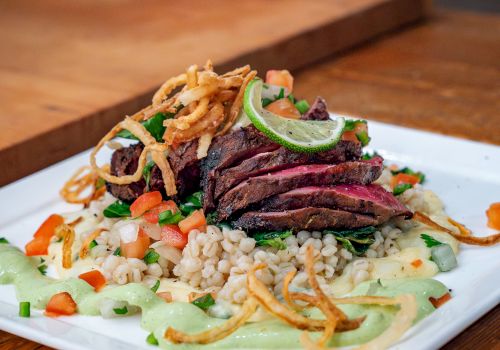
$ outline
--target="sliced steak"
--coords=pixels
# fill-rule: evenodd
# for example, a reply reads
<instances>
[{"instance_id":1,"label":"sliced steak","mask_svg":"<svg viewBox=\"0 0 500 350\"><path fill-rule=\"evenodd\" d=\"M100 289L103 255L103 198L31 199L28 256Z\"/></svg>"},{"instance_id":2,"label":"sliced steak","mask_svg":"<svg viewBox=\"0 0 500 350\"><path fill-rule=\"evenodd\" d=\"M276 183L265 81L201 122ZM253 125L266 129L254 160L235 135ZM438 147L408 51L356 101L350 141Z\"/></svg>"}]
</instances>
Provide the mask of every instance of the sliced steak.
<instances>
[{"instance_id":1,"label":"sliced steak","mask_svg":"<svg viewBox=\"0 0 500 350\"><path fill-rule=\"evenodd\" d=\"M199 188L199 180L200 172L199 161L196 154L197 148L197 140L183 144L168 155L168 159L174 173L179 197L181 197L195 191ZM116 150L111 157L111 163L110 170L112 175L121 176L133 174L137 169L140 155L144 147L142 143L138 143L133 145ZM126 202L131 202L144 193L146 186L145 179L126 185L118 185L110 183L106 183L107 190L114 196L119 199ZM155 164L151 170L151 174L149 186L149 191L159 191L165 195L164 183L160 169Z\"/></svg>"},{"instance_id":2,"label":"sliced steak","mask_svg":"<svg viewBox=\"0 0 500 350\"><path fill-rule=\"evenodd\" d=\"M296 232L303 229L310 230L321 230L329 228L357 228L376 225L380 222L375 218L367 215L353 213L346 211L334 209L309 207L299 209L276 212L246 212L240 218L233 222L233 226L248 230L286 230L291 229Z\"/></svg>"},{"instance_id":3,"label":"sliced steak","mask_svg":"<svg viewBox=\"0 0 500 350\"><path fill-rule=\"evenodd\" d=\"M333 165L322 164L298 166L293 168L251 178L246 180L230 190L220 199L218 207L218 220L224 220L230 217L234 213L264 199L277 194L287 192L293 189L308 186L326 186L334 184L344 184L348 183L361 184L368 184L376 180L381 174L383 160L379 156L367 161L354 161Z\"/></svg>"},{"instance_id":4,"label":"sliced steak","mask_svg":"<svg viewBox=\"0 0 500 350\"><path fill-rule=\"evenodd\" d=\"M303 120L328 120L329 118L329 114L327 108L326 102L323 98L318 96L313 103L309 109L301 118Z\"/></svg>"},{"instance_id":5,"label":"sliced steak","mask_svg":"<svg viewBox=\"0 0 500 350\"><path fill-rule=\"evenodd\" d=\"M177 196L181 198L196 191L200 188L200 176L201 170L200 165L200 161L197 157L198 139L181 144L171 152L169 153L167 158L170 164L176 178ZM152 181L150 185L154 185ZM162 181L162 187L163 185L163 179Z\"/></svg>"},{"instance_id":6,"label":"sliced steak","mask_svg":"<svg viewBox=\"0 0 500 350\"><path fill-rule=\"evenodd\" d=\"M207 156L203 161L202 168L202 186L204 190L204 195L203 204L205 211L209 211L215 208L214 200L213 196L215 187L215 182L221 170L237 164L245 159L260 153L274 150L280 147L251 125L237 130L217 138L212 143L209 149Z\"/></svg>"},{"instance_id":7,"label":"sliced steak","mask_svg":"<svg viewBox=\"0 0 500 350\"><path fill-rule=\"evenodd\" d=\"M277 171L294 167L298 165L327 163L334 164L360 159L362 152L361 144L350 141L340 141L333 150L315 153L298 153L281 147L274 151L261 153L254 156L243 161L237 166L222 170L215 182L214 199L216 200L223 194L236 185L249 178L271 172Z\"/></svg>"},{"instance_id":8,"label":"sliced steak","mask_svg":"<svg viewBox=\"0 0 500 350\"><path fill-rule=\"evenodd\" d=\"M263 201L259 206L261 211L278 211L303 208L306 207L314 207L338 209L356 213L367 214L375 217L380 221L384 222L395 216L400 216L411 217L412 213L389 192L380 186L372 184L368 185L347 184L333 186L321 187L312 186L300 188L276 195Z\"/></svg>"}]
</instances>

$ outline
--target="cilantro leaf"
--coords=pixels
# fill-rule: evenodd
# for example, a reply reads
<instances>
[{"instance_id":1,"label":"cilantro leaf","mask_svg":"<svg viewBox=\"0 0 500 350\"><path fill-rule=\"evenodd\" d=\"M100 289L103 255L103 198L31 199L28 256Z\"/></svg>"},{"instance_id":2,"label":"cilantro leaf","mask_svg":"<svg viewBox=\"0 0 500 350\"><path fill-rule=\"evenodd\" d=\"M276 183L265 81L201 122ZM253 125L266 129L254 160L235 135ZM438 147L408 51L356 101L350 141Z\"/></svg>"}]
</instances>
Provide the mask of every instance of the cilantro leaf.
<instances>
[{"instance_id":1,"label":"cilantro leaf","mask_svg":"<svg viewBox=\"0 0 500 350\"><path fill-rule=\"evenodd\" d=\"M146 193L149 189L149 185L151 177L151 173L152 169L155 164L153 161L149 161L144 167L142 173L144 179L146 183Z\"/></svg>"},{"instance_id":2,"label":"cilantro leaf","mask_svg":"<svg viewBox=\"0 0 500 350\"><path fill-rule=\"evenodd\" d=\"M428 248L429 248L436 246L444 244L431 236L426 234L421 234L420 236Z\"/></svg>"},{"instance_id":3,"label":"cilantro leaf","mask_svg":"<svg viewBox=\"0 0 500 350\"><path fill-rule=\"evenodd\" d=\"M279 249L277 250L282 250L287 248L286 243L282 240L288 237L293 233L290 229L286 231L260 232L253 235L253 237L256 241L256 246L269 246Z\"/></svg>"},{"instance_id":4,"label":"cilantro leaf","mask_svg":"<svg viewBox=\"0 0 500 350\"><path fill-rule=\"evenodd\" d=\"M201 309L206 311L211 306L215 304L215 300L213 298L211 294L206 294L192 301L192 304L200 308Z\"/></svg>"},{"instance_id":5,"label":"cilantro leaf","mask_svg":"<svg viewBox=\"0 0 500 350\"><path fill-rule=\"evenodd\" d=\"M8 244L9 242L6 238L2 237L0 237L0 244Z\"/></svg>"},{"instance_id":6,"label":"cilantro leaf","mask_svg":"<svg viewBox=\"0 0 500 350\"><path fill-rule=\"evenodd\" d=\"M46 275L47 271L47 265L43 264L37 267L37 268L42 275Z\"/></svg>"},{"instance_id":7,"label":"cilantro leaf","mask_svg":"<svg viewBox=\"0 0 500 350\"><path fill-rule=\"evenodd\" d=\"M163 123L166 119L170 119L174 117L175 113L165 113L159 112L149 119L141 123L150 134L160 143L163 139L163 135L166 129L163 125ZM127 130L122 130L115 136L124 138L137 140L137 137Z\"/></svg>"},{"instance_id":8,"label":"cilantro leaf","mask_svg":"<svg viewBox=\"0 0 500 350\"><path fill-rule=\"evenodd\" d=\"M374 234L376 232L376 228L372 226L362 228L353 230L344 230L338 231L330 230L326 230L322 233L326 234L330 234L334 235L337 241L341 242L344 248L353 254L358 255L358 256L364 254L375 241Z\"/></svg>"},{"instance_id":9,"label":"cilantro leaf","mask_svg":"<svg viewBox=\"0 0 500 350\"><path fill-rule=\"evenodd\" d=\"M110 218L128 217L131 216L130 207L128 204L117 200L117 201L113 203L106 208L104 209L103 214L105 217Z\"/></svg>"},{"instance_id":10,"label":"cilantro leaf","mask_svg":"<svg viewBox=\"0 0 500 350\"><path fill-rule=\"evenodd\" d=\"M127 306L125 306L121 308L115 308L112 310L116 313L115 314L119 315L123 315L128 313L128 311Z\"/></svg>"}]
</instances>

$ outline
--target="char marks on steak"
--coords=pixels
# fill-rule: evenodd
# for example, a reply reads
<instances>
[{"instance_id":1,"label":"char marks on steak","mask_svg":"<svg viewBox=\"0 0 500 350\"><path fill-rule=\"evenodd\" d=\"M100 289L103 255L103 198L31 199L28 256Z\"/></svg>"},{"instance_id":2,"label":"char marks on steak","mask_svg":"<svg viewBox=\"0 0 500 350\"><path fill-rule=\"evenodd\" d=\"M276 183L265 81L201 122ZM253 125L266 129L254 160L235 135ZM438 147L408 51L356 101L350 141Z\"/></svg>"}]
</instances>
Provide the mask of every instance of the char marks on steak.
<instances>
[{"instance_id":1,"label":"char marks on steak","mask_svg":"<svg viewBox=\"0 0 500 350\"><path fill-rule=\"evenodd\" d=\"M371 216L335 209L307 207L303 208L278 212L262 212L252 211L244 213L240 218L233 222L233 226L249 230L286 230L291 229L296 232L304 229L309 230L321 230L329 228L358 228L368 226L376 225L382 222Z\"/></svg>"},{"instance_id":2,"label":"char marks on steak","mask_svg":"<svg viewBox=\"0 0 500 350\"><path fill-rule=\"evenodd\" d=\"M197 158L197 151L198 143L197 140L185 143L180 146L169 154L167 158L175 176L178 195L180 197L195 191L199 188L199 180L200 172L199 161ZM138 143L133 145L116 150L111 157L110 171L112 175L118 176L131 175L137 170L139 157L144 147L142 143ZM106 183L107 190L114 196L123 201L130 203L143 194L146 188L146 182L142 177L141 180L125 185L119 185L110 183ZM149 186L149 191L159 191L165 194L164 183L160 169L155 164L151 170L151 174Z\"/></svg>"},{"instance_id":3,"label":"char marks on steak","mask_svg":"<svg viewBox=\"0 0 500 350\"><path fill-rule=\"evenodd\" d=\"M270 197L259 204L259 211L278 211L298 209L306 207L329 208L333 208L356 213L371 215L384 222L395 216L411 217L412 213L389 192L382 187L378 185L371 184L367 185L349 184L342 184L326 187L310 186L296 189Z\"/></svg>"},{"instance_id":4,"label":"char marks on steak","mask_svg":"<svg viewBox=\"0 0 500 350\"><path fill-rule=\"evenodd\" d=\"M314 101L313 103L309 109L301 118L303 120L328 120L329 118L329 114L327 108L326 102L323 98L318 96Z\"/></svg>"},{"instance_id":5,"label":"char marks on steak","mask_svg":"<svg viewBox=\"0 0 500 350\"><path fill-rule=\"evenodd\" d=\"M375 180L381 175L383 158L376 157L367 161L354 161L342 163L334 165L326 164L304 165L268 174L250 178L241 183L227 192L220 200L218 206L218 220L225 220L238 211L263 200L271 196L305 186L326 186L334 184L347 184L351 183L358 184L369 184Z\"/></svg>"},{"instance_id":6,"label":"char marks on steak","mask_svg":"<svg viewBox=\"0 0 500 350\"><path fill-rule=\"evenodd\" d=\"M301 165L326 163L327 164L335 164L360 159L362 153L361 144L350 141L340 141L335 148L328 151L313 153L300 153L292 151L282 147L272 151L258 154L250 158L244 160L237 166L222 170L217 178L214 193L214 199L216 200L230 189L248 178Z\"/></svg>"},{"instance_id":7,"label":"char marks on steak","mask_svg":"<svg viewBox=\"0 0 500 350\"><path fill-rule=\"evenodd\" d=\"M272 141L259 131L252 125L251 125L216 138L212 143L209 149L207 156L202 162L201 181L204 191L203 206L206 212L215 209L214 197L215 183L221 170L238 164L243 160L263 152L268 152L281 147Z\"/></svg>"}]
</instances>

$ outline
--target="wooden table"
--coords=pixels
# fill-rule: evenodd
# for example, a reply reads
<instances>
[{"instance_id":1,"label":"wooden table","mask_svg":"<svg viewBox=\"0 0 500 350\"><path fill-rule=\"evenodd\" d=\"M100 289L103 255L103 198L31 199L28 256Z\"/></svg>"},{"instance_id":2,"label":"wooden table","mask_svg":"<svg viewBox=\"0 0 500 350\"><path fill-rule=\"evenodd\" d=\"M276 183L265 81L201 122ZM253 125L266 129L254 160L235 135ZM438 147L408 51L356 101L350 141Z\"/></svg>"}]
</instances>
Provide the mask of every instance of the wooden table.
<instances>
[{"instance_id":1,"label":"wooden table","mask_svg":"<svg viewBox=\"0 0 500 350\"><path fill-rule=\"evenodd\" d=\"M349 52L298 72L296 77L297 95L312 99L318 93L328 99L330 110L364 116L378 120L500 145L500 19L494 16L444 11L439 11L428 21ZM493 349L500 347L500 308L498 306L446 345L444 349ZM40 345L0 331L0 349L48 349Z\"/></svg>"}]
</instances>

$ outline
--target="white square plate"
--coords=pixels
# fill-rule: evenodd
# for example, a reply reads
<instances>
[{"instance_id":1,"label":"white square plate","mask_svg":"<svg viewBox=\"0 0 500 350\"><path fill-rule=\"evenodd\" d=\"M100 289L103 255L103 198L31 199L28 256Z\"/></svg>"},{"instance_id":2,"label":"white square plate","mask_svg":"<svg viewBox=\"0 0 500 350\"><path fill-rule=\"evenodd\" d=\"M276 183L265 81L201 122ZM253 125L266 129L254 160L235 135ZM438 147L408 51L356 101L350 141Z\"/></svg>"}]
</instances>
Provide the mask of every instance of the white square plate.
<instances>
[{"instance_id":1,"label":"white square plate","mask_svg":"<svg viewBox=\"0 0 500 350\"><path fill-rule=\"evenodd\" d=\"M427 176L426 186L436 192L442 199L450 216L465 224L479 235L493 234L486 226L485 210L491 203L500 201L500 147L473 142L374 122L370 122L371 148L377 150L387 161L406 165L425 172ZM440 274L435 277L452 289L453 299L410 330L394 348L399 349L435 349L444 344L500 302L500 246L483 248L463 245L458 258L460 267L450 272ZM30 319L17 317L18 307L13 286L0 284L0 328L4 330L56 348L71 349L154 349L144 341L148 333L139 327L139 316L109 320L98 317L78 316L50 319L35 311ZM59 189L77 167L88 164L89 150L0 189L0 236L7 238L12 244L23 247L43 220L52 213L68 211L78 208L64 203L58 196Z\"/></svg>"}]
</instances>

